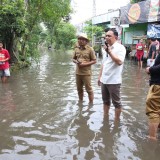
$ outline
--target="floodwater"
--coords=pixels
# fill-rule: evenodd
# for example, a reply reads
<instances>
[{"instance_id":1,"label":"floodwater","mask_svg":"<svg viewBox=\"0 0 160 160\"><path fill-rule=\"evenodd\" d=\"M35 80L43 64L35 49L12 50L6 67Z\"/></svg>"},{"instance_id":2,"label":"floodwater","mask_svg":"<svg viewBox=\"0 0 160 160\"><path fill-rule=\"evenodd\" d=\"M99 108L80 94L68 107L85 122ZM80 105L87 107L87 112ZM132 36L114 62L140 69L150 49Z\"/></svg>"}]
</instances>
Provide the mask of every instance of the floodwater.
<instances>
[{"instance_id":1,"label":"floodwater","mask_svg":"<svg viewBox=\"0 0 160 160\"><path fill-rule=\"evenodd\" d=\"M114 123L114 108L112 105L110 112L109 119L104 118L102 104L100 87L97 86L97 80L101 63L101 59L92 67L93 71L92 83L95 95L94 105L88 104L88 99L86 93L83 103L78 103L75 81L75 66L71 61L71 54L67 53L58 53L41 51L42 53L39 64L35 64L28 68L13 73L7 84L0 84L0 160L159 160L160 145L160 141L151 141L147 139L148 131L147 118L145 114L145 101L148 89L148 82L149 76L146 74L144 69L138 69L134 62L126 60L123 75L122 96L123 110L120 123Z\"/></svg>"}]
</instances>

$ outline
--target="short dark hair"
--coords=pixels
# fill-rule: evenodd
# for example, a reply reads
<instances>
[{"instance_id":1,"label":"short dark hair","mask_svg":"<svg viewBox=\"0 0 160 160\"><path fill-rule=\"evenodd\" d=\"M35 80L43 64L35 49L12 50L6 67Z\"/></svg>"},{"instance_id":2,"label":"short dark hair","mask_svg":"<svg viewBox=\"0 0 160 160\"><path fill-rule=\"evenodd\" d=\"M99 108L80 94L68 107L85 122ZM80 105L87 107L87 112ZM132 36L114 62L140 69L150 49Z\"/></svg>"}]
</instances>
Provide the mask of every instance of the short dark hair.
<instances>
[{"instance_id":1,"label":"short dark hair","mask_svg":"<svg viewBox=\"0 0 160 160\"><path fill-rule=\"evenodd\" d=\"M118 38L118 33L116 29L115 28L111 28L111 29L108 30L111 31L112 31L115 37L116 35Z\"/></svg>"},{"instance_id":2,"label":"short dark hair","mask_svg":"<svg viewBox=\"0 0 160 160\"><path fill-rule=\"evenodd\" d=\"M152 41L156 41L156 39L152 37L152 38L149 39Z\"/></svg>"},{"instance_id":3,"label":"short dark hair","mask_svg":"<svg viewBox=\"0 0 160 160\"><path fill-rule=\"evenodd\" d=\"M110 29L111 28L106 28L105 27L104 32L108 32Z\"/></svg>"}]
</instances>

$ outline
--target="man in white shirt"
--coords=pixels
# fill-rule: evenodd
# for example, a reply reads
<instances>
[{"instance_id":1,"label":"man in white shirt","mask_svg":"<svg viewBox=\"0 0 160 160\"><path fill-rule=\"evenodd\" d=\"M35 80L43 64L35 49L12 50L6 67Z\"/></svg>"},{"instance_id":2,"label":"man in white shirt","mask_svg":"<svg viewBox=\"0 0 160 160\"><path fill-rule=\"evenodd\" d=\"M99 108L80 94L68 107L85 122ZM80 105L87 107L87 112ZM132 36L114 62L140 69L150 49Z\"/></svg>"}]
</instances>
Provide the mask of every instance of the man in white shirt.
<instances>
[{"instance_id":1,"label":"man in white shirt","mask_svg":"<svg viewBox=\"0 0 160 160\"><path fill-rule=\"evenodd\" d=\"M111 29L107 32L106 33L106 44L104 47L107 53L107 57L103 63L101 68L98 80L98 84L99 86L101 85L102 96L104 113L105 116L108 116L109 109L111 104L111 99L112 101L112 102L115 107L115 121L117 121L119 120L122 108L122 106L120 94L120 90L122 81L122 77L123 63L125 58L126 52L126 50L124 46L117 42L118 37L118 33L115 29Z\"/></svg>"}]
</instances>

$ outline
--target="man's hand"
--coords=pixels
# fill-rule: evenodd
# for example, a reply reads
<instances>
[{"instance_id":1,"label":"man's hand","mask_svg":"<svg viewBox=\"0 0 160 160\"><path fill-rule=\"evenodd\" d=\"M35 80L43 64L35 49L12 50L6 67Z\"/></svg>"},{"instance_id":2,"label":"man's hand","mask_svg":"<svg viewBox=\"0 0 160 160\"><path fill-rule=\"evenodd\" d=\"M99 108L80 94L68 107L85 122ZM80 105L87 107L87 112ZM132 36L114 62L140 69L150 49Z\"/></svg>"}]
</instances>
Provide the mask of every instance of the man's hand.
<instances>
[{"instance_id":1,"label":"man's hand","mask_svg":"<svg viewBox=\"0 0 160 160\"><path fill-rule=\"evenodd\" d=\"M101 86L101 83L99 78L98 81L98 86Z\"/></svg>"},{"instance_id":2,"label":"man's hand","mask_svg":"<svg viewBox=\"0 0 160 160\"><path fill-rule=\"evenodd\" d=\"M150 73L149 70L150 67L147 67L145 70L148 75Z\"/></svg>"},{"instance_id":3,"label":"man's hand","mask_svg":"<svg viewBox=\"0 0 160 160\"><path fill-rule=\"evenodd\" d=\"M73 59L73 62L77 64L81 63L78 61L79 60Z\"/></svg>"},{"instance_id":4,"label":"man's hand","mask_svg":"<svg viewBox=\"0 0 160 160\"><path fill-rule=\"evenodd\" d=\"M79 61L78 66L82 68L83 67L91 66L91 65L96 63L96 59L88 62L85 61L81 62L80 63Z\"/></svg>"},{"instance_id":5,"label":"man's hand","mask_svg":"<svg viewBox=\"0 0 160 160\"><path fill-rule=\"evenodd\" d=\"M86 63L82 62L79 62L78 65L80 68L87 66Z\"/></svg>"},{"instance_id":6,"label":"man's hand","mask_svg":"<svg viewBox=\"0 0 160 160\"><path fill-rule=\"evenodd\" d=\"M111 52L111 48L112 47L108 46L108 53L110 56Z\"/></svg>"},{"instance_id":7,"label":"man's hand","mask_svg":"<svg viewBox=\"0 0 160 160\"><path fill-rule=\"evenodd\" d=\"M104 45L103 47L106 52L108 52L108 46Z\"/></svg>"},{"instance_id":8,"label":"man's hand","mask_svg":"<svg viewBox=\"0 0 160 160\"><path fill-rule=\"evenodd\" d=\"M111 52L111 46L110 48L109 44L105 43L107 44L103 46L105 47L103 47L108 54Z\"/></svg>"}]
</instances>

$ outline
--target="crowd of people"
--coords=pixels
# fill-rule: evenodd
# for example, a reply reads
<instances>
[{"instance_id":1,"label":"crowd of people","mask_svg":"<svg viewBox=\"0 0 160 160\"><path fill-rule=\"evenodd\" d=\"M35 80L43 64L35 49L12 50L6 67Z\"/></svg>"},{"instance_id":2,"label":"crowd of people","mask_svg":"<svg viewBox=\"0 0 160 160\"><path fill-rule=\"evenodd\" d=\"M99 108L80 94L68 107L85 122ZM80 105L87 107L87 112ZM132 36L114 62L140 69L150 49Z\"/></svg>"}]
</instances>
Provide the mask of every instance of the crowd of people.
<instances>
[{"instance_id":1,"label":"crowd of people","mask_svg":"<svg viewBox=\"0 0 160 160\"><path fill-rule=\"evenodd\" d=\"M125 58L126 54L126 49L123 45L118 42L118 32L114 29L105 30L105 43L103 46L103 60L99 75L97 82L100 87L101 85L101 91L102 95L104 116L108 116L109 110L112 102L115 108L115 121L119 121L122 110L122 105L120 92L122 81L122 72ZM150 79L149 84L150 86L146 100L146 114L149 120L149 138L156 140L157 138L157 132L160 122L160 63L159 44L158 40L151 37L146 57L148 62L147 64L147 68L145 69L146 73L150 75ZM79 100L83 102L84 92L83 86L88 94L89 103L93 103L94 95L91 83L91 78L92 73L91 66L96 63L96 56L93 48L89 44L89 40L86 34L83 33L78 36L78 41L76 44L75 49L73 55L73 61L76 65L76 83ZM0 74L2 83L6 83L8 78L10 75L10 71L9 62L10 56L8 51L2 47L4 43L0 42ZM143 63L144 49L146 46L143 42L142 38L136 46L137 53L136 54L138 64L141 68Z\"/></svg>"},{"instance_id":2,"label":"crowd of people","mask_svg":"<svg viewBox=\"0 0 160 160\"><path fill-rule=\"evenodd\" d=\"M122 107L120 91L122 82L122 74L123 66L126 54L126 48L122 44L118 43L118 32L114 29L107 29L105 35L105 44L103 44L103 60L98 79L98 85L101 86L101 90L103 105L104 116L108 116L109 111L111 103L112 102L115 108L115 121L119 121L122 110ZM160 64L159 43L154 39L150 39L150 43L147 54L148 61L153 62L149 64L146 69L145 68L146 73L150 75L150 80L149 84L150 86L146 100L146 114L149 120L149 138L153 140L157 140L157 133L158 127L160 123ZM96 57L93 49L88 44L89 40L85 34L80 34L78 37L78 43L75 48L73 56L73 61L76 65L76 82L79 99L79 101L83 101L83 86L85 86L86 91L88 94L90 104L93 103L94 96L91 84L91 65L96 64ZM136 45L138 66L142 67L143 63L144 49L146 46L141 39L140 42Z\"/></svg>"},{"instance_id":3,"label":"crowd of people","mask_svg":"<svg viewBox=\"0 0 160 160\"><path fill-rule=\"evenodd\" d=\"M155 59L159 51L159 41L157 39L153 38L149 38L148 40L147 38L148 44L145 44L144 40L143 39L139 39L141 40L136 44L136 54L135 52L137 62L139 67L142 68L143 66L143 62L145 57L147 60L147 66L153 66ZM146 55L144 54L145 50L147 50L147 54Z\"/></svg>"},{"instance_id":4,"label":"crowd of people","mask_svg":"<svg viewBox=\"0 0 160 160\"><path fill-rule=\"evenodd\" d=\"M152 139L156 140L157 138L157 131L160 126L160 56L159 52L160 48L160 45L158 40L154 38L150 38L149 40L148 38L149 44L147 49L147 53L145 58L147 59L147 64L146 73L150 75L150 79L149 83L150 87L147 95L146 102L146 115L148 116L149 122L149 138ZM139 66L142 68L144 54L144 50L146 46L143 42L143 39L141 39L139 43L136 46L136 55L138 63L138 67Z\"/></svg>"}]
</instances>

